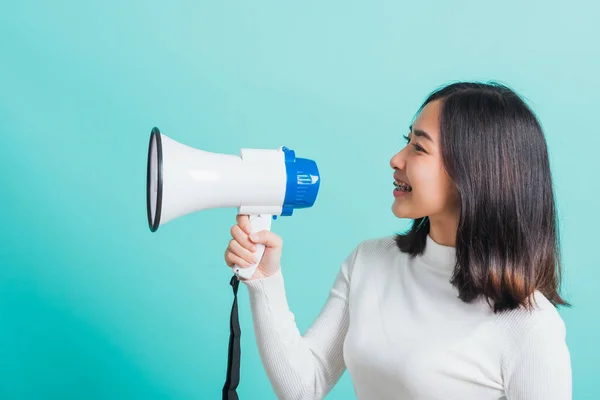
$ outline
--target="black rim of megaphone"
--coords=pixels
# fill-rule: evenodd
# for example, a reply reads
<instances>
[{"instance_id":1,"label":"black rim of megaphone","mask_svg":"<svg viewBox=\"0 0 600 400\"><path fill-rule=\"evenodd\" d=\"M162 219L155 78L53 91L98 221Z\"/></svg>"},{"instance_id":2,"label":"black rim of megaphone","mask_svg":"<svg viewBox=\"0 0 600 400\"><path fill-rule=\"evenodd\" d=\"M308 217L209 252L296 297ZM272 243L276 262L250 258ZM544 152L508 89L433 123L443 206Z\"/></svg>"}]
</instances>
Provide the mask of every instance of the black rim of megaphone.
<instances>
[{"instance_id":1,"label":"black rim of megaphone","mask_svg":"<svg viewBox=\"0 0 600 400\"><path fill-rule=\"evenodd\" d=\"M162 165L163 158L161 136L160 130L156 127L154 127L151 132L148 150L147 171L147 197L147 210L148 222L150 230L154 233L158 228L160 223L162 203L163 180ZM152 219L151 200L152 193L151 192L151 179L152 143L154 136L155 138L157 153L157 169L158 167L157 198L154 222Z\"/></svg>"}]
</instances>

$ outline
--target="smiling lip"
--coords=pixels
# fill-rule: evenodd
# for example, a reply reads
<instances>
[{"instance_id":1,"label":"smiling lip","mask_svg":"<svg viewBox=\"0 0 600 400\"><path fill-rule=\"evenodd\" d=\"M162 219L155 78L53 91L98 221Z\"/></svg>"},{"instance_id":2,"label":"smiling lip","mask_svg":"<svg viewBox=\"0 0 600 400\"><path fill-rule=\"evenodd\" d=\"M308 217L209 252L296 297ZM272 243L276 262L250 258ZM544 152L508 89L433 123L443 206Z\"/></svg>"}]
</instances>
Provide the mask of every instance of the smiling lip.
<instances>
[{"instance_id":1,"label":"smiling lip","mask_svg":"<svg viewBox=\"0 0 600 400\"><path fill-rule=\"evenodd\" d=\"M403 184L410 187L411 190L407 191L399 190L395 187L393 191L393 196L396 198L403 197L411 193L412 189L411 185L408 184L408 183L401 179L395 174L394 175L395 182Z\"/></svg>"},{"instance_id":2,"label":"smiling lip","mask_svg":"<svg viewBox=\"0 0 600 400\"><path fill-rule=\"evenodd\" d=\"M394 174L394 180L399 181L397 182L403 183L409 186L411 185L406 181L400 178L398 175Z\"/></svg>"}]
</instances>

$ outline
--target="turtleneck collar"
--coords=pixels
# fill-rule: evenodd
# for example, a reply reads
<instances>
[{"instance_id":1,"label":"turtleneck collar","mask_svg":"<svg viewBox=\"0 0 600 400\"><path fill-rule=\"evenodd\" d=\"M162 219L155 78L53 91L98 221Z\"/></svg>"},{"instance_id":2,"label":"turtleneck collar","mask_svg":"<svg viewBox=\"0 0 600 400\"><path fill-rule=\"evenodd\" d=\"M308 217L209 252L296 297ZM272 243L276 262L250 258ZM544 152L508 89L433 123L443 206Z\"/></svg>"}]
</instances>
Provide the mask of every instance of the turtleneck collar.
<instances>
[{"instance_id":1,"label":"turtleneck collar","mask_svg":"<svg viewBox=\"0 0 600 400\"><path fill-rule=\"evenodd\" d=\"M456 249L453 247L442 245L436 242L428 235L427 236L425 250L421 256L421 260L433 268L442 272L452 273L455 265Z\"/></svg>"}]
</instances>

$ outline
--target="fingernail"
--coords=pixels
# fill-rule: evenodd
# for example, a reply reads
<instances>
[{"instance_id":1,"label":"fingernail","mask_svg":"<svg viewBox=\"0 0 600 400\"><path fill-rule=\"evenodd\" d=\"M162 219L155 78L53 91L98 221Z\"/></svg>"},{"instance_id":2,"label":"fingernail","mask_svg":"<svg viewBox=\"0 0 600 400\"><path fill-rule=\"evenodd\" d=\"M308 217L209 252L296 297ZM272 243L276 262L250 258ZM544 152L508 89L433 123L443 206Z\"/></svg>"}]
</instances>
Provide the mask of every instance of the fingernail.
<instances>
[{"instance_id":1,"label":"fingernail","mask_svg":"<svg viewBox=\"0 0 600 400\"><path fill-rule=\"evenodd\" d=\"M250 235L250 239L254 241L258 240L258 235L254 233Z\"/></svg>"}]
</instances>

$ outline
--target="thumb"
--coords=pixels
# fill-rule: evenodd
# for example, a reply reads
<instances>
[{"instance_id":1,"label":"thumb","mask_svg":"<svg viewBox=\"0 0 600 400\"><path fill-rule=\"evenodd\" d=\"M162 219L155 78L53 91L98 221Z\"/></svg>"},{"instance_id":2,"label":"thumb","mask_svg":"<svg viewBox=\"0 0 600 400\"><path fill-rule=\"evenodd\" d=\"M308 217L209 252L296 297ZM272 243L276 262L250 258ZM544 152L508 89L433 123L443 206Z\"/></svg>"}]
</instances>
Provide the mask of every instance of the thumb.
<instances>
[{"instance_id":1,"label":"thumb","mask_svg":"<svg viewBox=\"0 0 600 400\"><path fill-rule=\"evenodd\" d=\"M249 237L251 241L257 244L263 244L269 248L274 248L281 247L282 240L279 236L268 230L265 230L254 233L252 233Z\"/></svg>"}]
</instances>

